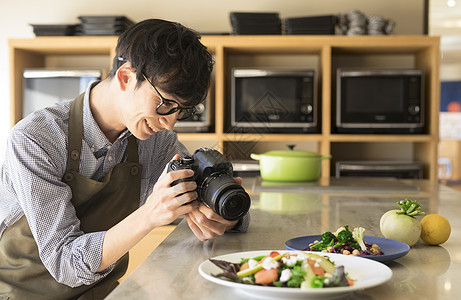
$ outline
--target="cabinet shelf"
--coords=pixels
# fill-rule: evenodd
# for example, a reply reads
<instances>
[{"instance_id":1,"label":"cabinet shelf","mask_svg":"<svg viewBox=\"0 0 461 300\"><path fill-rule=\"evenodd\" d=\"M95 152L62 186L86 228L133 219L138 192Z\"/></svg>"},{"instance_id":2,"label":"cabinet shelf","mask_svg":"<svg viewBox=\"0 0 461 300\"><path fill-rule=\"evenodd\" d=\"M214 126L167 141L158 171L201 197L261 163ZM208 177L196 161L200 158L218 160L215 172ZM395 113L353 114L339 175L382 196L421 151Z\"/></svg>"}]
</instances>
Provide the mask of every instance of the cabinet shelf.
<instances>
[{"instance_id":1,"label":"cabinet shelf","mask_svg":"<svg viewBox=\"0 0 461 300\"><path fill-rule=\"evenodd\" d=\"M117 38L110 36L97 37L95 36L87 37L79 36L59 37L39 37L32 39L10 39L10 49L15 51L20 50L28 51L33 53L45 55L52 55L56 54L73 55L73 54L84 55L106 54L110 55L115 49Z\"/></svg>"},{"instance_id":2,"label":"cabinet shelf","mask_svg":"<svg viewBox=\"0 0 461 300\"><path fill-rule=\"evenodd\" d=\"M322 136L319 134L272 134L274 133L268 134L258 134L245 133L241 134L224 134L221 138L225 141L237 141L235 142L242 141L269 142L273 141L275 142L296 141L315 141L317 142L322 140Z\"/></svg>"},{"instance_id":3,"label":"cabinet shelf","mask_svg":"<svg viewBox=\"0 0 461 300\"><path fill-rule=\"evenodd\" d=\"M214 133L178 133L178 139L182 141L188 141L207 140L218 140L218 136Z\"/></svg>"},{"instance_id":4,"label":"cabinet shelf","mask_svg":"<svg viewBox=\"0 0 461 300\"><path fill-rule=\"evenodd\" d=\"M335 151L341 151L343 145L353 144L352 148L361 147L360 151L366 151L368 145L378 147L384 143L388 147L392 147L396 144L409 144L407 153L412 153L412 159L422 162L424 166L424 178L437 182L437 168L438 120L440 89L439 91L440 38L431 36L310 36L296 35L252 36L202 36L202 41L211 51L215 60L215 67L212 88L213 133L179 133L178 138L186 144L191 143L210 142L225 153L248 143L269 145L294 142L298 145L307 143L316 149L321 155L332 155L332 160L325 160L322 164L322 177L328 177L334 174ZM361 64L356 67L411 67L423 69L425 77L426 112L424 134L411 135L381 134L377 135L333 133L331 120L335 69L352 63ZM318 81L318 90L321 122L319 134L231 133L229 112L231 97L230 74L233 67L249 66L264 66L302 67L315 69ZM31 39L9 39L10 58L11 120L12 126L22 118L22 76L24 69L34 67L48 67L48 58L53 56L90 55L105 55L108 70L114 55L117 37L110 37L39 37ZM376 61L384 57L386 61L380 65ZM397 151L394 160L403 159ZM82 67L91 67L91 63Z\"/></svg>"},{"instance_id":5,"label":"cabinet shelf","mask_svg":"<svg viewBox=\"0 0 461 300\"><path fill-rule=\"evenodd\" d=\"M432 137L429 135L396 135L388 134L372 135L350 134L346 135L342 134L334 134L329 137L330 141L335 142L425 142L429 143L432 142Z\"/></svg>"}]
</instances>

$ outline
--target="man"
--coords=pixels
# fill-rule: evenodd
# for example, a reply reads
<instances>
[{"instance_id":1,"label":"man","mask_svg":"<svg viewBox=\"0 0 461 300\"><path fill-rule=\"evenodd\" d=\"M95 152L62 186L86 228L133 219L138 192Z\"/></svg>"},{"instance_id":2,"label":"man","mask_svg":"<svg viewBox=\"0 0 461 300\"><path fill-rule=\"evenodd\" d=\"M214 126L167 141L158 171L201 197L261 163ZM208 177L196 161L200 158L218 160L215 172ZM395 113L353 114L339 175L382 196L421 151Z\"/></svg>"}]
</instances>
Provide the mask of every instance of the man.
<instances>
[{"instance_id":1,"label":"man","mask_svg":"<svg viewBox=\"0 0 461 300\"><path fill-rule=\"evenodd\" d=\"M107 79L91 84L85 92L73 101L59 104L33 113L18 123L9 136L0 189L0 299L102 299L115 287L117 280L125 273L128 260L127 252L152 229L169 223L184 215L190 228L202 242L233 229L243 231L248 227L249 215L238 221L227 221L197 200L195 181L187 181L171 186L173 181L193 176L193 170L166 171L166 163L188 153L171 130L177 120L189 117L194 113L194 106L205 99L209 85L213 64L211 55L201 43L196 33L177 23L154 19L139 22L121 35L118 42L112 68Z\"/></svg>"}]
</instances>

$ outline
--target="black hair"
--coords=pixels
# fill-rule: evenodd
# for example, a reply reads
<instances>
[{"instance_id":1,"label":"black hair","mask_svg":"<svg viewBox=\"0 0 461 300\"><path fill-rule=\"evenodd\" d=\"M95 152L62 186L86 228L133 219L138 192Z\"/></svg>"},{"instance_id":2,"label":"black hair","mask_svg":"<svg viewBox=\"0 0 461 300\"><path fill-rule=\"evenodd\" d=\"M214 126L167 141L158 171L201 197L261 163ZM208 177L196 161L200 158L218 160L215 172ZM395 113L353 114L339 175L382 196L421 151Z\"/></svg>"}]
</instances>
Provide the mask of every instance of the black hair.
<instances>
[{"instance_id":1,"label":"black hair","mask_svg":"<svg viewBox=\"0 0 461 300\"><path fill-rule=\"evenodd\" d=\"M195 31L175 22L157 19L147 19L136 24L128 29L119 37L116 48L116 54L113 60L112 68L108 77L113 77L120 66L128 60L136 73L138 87L145 80L143 74L150 79L152 83L164 91L175 96L184 101L183 105L192 106L201 102L206 98L210 84L211 74L213 67L213 57L207 49L200 41L200 35Z\"/></svg>"}]
</instances>

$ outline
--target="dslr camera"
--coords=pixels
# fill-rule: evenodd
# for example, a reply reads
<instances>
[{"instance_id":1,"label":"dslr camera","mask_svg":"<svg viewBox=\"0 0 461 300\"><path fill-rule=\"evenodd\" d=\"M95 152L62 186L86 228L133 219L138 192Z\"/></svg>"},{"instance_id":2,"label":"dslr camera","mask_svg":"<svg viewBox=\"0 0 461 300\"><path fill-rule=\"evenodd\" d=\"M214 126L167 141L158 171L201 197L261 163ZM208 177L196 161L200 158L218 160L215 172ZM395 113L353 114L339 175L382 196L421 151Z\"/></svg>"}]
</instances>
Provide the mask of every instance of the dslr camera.
<instances>
[{"instance_id":1,"label":"dslr camera","mask_svg":"<svg viewBox=\"0 0 461 300\"><path fill-rule=\"evenodd\" d=\"M189 181L195 181L197 185L198 200L202 202L210 208L216 213L227 220L232 221L239 219L248 212L251 202L250 198L242 186L235 181L232 176L233 172L233 166L219 151L207 148L201 148L196 150L192 157L188 156L180 159L171 161L168 166L168 172L183 169L192 169L195 174L191 177L174 181L172 186L180 182Z\"/></svg>"}]
</instances>

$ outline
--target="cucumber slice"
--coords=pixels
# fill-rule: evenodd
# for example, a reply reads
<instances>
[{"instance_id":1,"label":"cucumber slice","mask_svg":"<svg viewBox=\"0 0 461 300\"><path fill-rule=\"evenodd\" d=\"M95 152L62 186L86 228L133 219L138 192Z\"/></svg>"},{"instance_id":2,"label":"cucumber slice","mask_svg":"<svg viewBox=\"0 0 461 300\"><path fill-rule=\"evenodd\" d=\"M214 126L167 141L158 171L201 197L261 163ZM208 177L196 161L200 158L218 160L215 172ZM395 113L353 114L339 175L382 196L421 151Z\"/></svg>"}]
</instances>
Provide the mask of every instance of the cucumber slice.
<instances>
[{"instance_id":1,"label":"cucumber slice","mask_svg":"<svg viewBox=\"0 0 461 300\"><path fill-rule=\"evenodd\" d=\"M320 265L325 271L327 273L333 274L335 267L335 265L330 261L324 257L320 255L317 254L302 252L311 258L312 259L317 259Z\"/></svg>"},{"instance_id":2,"label":"cucumber slice","mask_svg":"<svg viewBox=\"0 0 461 300\"><path fill-rule=\"evenodd\" d=\"M309 289L311 288L310 284L315 275L312 269L307 261L303 261L302 266L302 270L306 272L306 276L305 274L304 280L301 284L301 289Z\"/></svg>"}]
</instances>

